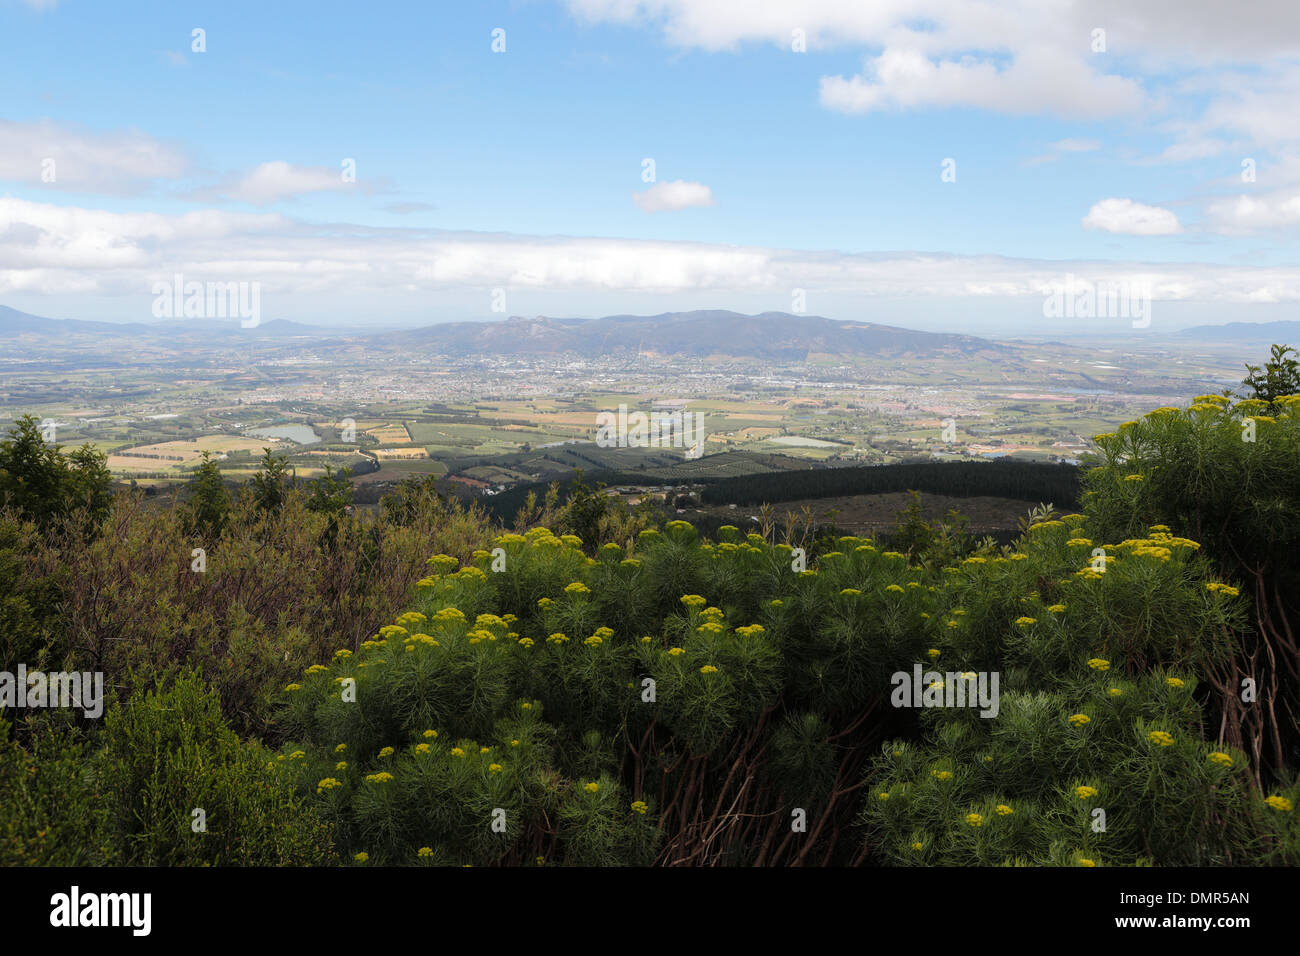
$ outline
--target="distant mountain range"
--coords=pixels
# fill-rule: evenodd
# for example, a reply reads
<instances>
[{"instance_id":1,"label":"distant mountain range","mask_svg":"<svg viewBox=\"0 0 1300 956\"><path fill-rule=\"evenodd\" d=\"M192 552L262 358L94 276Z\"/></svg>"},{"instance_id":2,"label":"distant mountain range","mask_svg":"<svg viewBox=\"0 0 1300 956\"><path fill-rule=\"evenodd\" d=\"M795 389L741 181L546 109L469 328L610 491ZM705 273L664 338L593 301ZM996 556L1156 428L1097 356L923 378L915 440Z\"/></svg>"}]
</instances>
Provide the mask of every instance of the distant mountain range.
<instances>
[{"instance_id":1,"label":"distant mountain range","mask_svg":"<svg viewBox=\"0 0 1300 956\"><path fill-rule=\"evenodd\" d=\"M945 354L1013 354L1011 346L978 336L920 331L874 323L776 312L748 315L722 310L675 312L651 316L617 315L594 319L513 316L502 320L449 322L395 331L375 331L311 325L276 318L245 330L236 319L175 319L128 323L44 318L0 305L0 339L12 342L11 348L120 349L123 338L158 348L224 351L250 342L271 349L307 344L322 349L359 346L453 356L497 355L522 357L565 354L591 358L612 355L648 355L704 358L714 356L800 362L812 354L852 357L916 357ZM1190 327L1175 334L1178 339L1222 343L1284 343L1300 345L1300 320Z\"/></svg>"},{"instance_id":2,"label":"distant mountain range","mask_svg":"<svg viewBox=\"0 0 1300 956\"><path fill-rule=\"evenodd\" d=\"M28 338L34 340L52 340L61 336L88 336L105 338L140 337L207 341L213 337L235 339L239 337L274 338L340 336L342 330L308 325L280 319L264 322L251 329L242 329L238 319L223 320L211 319L171 319L148 323L125 323L40 317L0 305L0 338Z\"/></svg>"},{"instance_id":3,"label":"distant mountain range","mask_svg":"<svg viewBox=\"0 0 1300 956\"><path fill-rule=\"evenodd\" d=\"M374 343L413 347L425 346L447 354L482 354L523 355L545 353L568 353L591 357L621 353L690 356L730 355L783 360L804 360L809 354L893 356L946 351L971 352L1004 348L991 341L967 335L923 332L865 322L839 321L817 316L770 312L751 316L719 309L644 316L618 315L595 319L572 319L511 317L501 322L456 322L372 336Z\"/></svg>"},{"instance_id":4,"label":"distant mountain range","mask_svg":"<svg viewBox=\"0 0 1300 956\"><path fill-rule=\"evenodd\" d=\"M1221 325L1211 325L1191 327L1177 333L1179 337L1218 342L1262 342L1300 346L1300 321L1283 320L1263 323L1234 322Z\"/></svg>"},{"instance_id":5,"label":"distant mountain range","mask_svg":"<svg viewBox=\"0 0 1300 956\"><path fill-rule=\"evenodd\" d=\"M193 347L223 347L246 341L309 339L317 346L362 344L444 355L529 355L570 354L591 358L615 354L679 356L732 356L801 362L811 353L851 356L912 356L949 352L1007 351L1006 347L986 339L966 335L918 331L866 322L832 320L824 317L771 312L751 316L723 310L694 311L647 316L619 315L595 319L576 319L511 317L501 321L449 322L406 330L369 333L274 320L243 330L237 320L165 320L153 323L120 323L43 318L0 306L0 338L17 339L20 344L88 344L126 337Z\"/></svg>"}]
</instances>

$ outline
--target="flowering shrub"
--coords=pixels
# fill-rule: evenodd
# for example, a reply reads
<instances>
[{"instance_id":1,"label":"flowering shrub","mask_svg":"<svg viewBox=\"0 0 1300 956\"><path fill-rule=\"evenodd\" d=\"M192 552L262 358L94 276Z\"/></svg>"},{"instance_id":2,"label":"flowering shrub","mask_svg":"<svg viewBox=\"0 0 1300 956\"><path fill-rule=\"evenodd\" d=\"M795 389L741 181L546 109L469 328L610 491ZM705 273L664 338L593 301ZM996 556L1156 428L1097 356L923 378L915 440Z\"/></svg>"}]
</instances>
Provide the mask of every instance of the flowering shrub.
<instances>
[{"instance_id":1,"label":"flowering shrub","mask_svg":"<svg viewBox=\"0 0 1300 956\"><path fill-rule=\"evenodd\" d=\"M1300 760L1300 562L1300 435L1300 396L1270 393L1236 402L1218 394L1201 396L1187 409L1160 408L1110 434L1096 437L1102 463L1087 474L1085 503L1093 528L1110 539L1146 537L1148 526L1197 539L1228 581L1211 581L1206 585L1217 597L1234 596L1241 590L1250 599L1256 624L1233 656L1201 671L1212 692L1212 713L1224 722L1229 743L1262 756L1256 782L1262 785L1265 771L1280 774ZM1252 680L1254 698L1270 705L1254 707L1242 699L1242 681Z\"/></svg>"},{"instance_id":2,"label":"flowering shrub","mask_svg":"<svg viewBox=\"0 0 1300 956\"><path fill-rule=\"evenodd\" d=\"M1034 525L1013 550L978 554L954 567L926 570L864 538L845 536L808 571L796 571L791 549L724 526L717 542L703 541L685 521L639 534L633 554L608 544L589 558L578 539L541 529L496 538L506 557L501 571L485 549L468 565L437 555L411 609L360 646L305 674L284 691L282 765L332 822L344 859L365 864L823 863L862 860L880 863L1254 863L1297 859L1295 817L1279 803L1296 800L1295 787L1263 795L1252 788L1247 754L1209 743L1197 692L1199 671L1229 656L1246 619L1242 600L1215 585L1197 543L1159 529L1107 546L1104 570L1094 569L1091 523L1078 515ZM939 662L947 673L1001 672L1000 714L987 720L972 708L891 709L891 675ZM885 727L897 735L874 760Z\"/></svg>"}]
</instances>

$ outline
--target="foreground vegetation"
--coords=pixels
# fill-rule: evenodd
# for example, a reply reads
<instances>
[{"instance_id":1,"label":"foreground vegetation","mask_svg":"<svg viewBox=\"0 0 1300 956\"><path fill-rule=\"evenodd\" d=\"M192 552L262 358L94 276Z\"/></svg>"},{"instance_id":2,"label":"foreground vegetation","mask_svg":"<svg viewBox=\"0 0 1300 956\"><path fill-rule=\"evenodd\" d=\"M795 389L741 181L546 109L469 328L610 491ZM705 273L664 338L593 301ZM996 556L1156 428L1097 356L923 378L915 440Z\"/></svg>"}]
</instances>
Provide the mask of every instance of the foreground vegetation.
<instances>
[{"instance_id":1,"label":"foreground vegetation","mask_svg":"<svg viewBox=\"0 0 1300 956\"><path fill-rule=\"evenodd\" d=\"M182 502L150 507L137 495L104 496L93 456L49 458L27 421L0 448L0 474L10 490L0 532L4 668L103 671L110 699L102 722L65 710L21 710L0 716L0 862L45 864L976 865L1294 865L1298 863L1294 514L1300 507L1300 399L1264 382L1250 398L1202 397L1186 409L1160 409L1103 437L1076 515L1042 507L1011 546L967 538L957 522L922 523L914 509L886 541L766 525L750 535L725 525L710 537L653 509L627 510L587 487L527 500L508 532L411 480L371 515L351 511L346 474L297 486L269 453L253 481L232 496L209 461ZM899 707L895 676L920 671L929 701L975 675L999 675L996 717L970 707Z\"/></svg>"}]
</instances>

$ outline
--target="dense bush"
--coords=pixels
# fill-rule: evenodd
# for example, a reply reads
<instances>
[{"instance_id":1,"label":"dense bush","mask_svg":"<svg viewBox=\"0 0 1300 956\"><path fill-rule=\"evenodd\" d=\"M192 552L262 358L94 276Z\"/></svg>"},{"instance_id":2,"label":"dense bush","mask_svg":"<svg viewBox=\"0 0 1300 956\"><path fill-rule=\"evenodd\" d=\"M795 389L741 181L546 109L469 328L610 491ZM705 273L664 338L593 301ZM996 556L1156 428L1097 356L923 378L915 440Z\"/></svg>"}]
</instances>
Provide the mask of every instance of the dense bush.
<instances>
[{"instance_id":1,"label":"dense bush","mask_svg":"<svg viewBox=\"0 0 1300 956\"><path fill-rule=\"evenodd\" d=\"M1103 463L1086 475L1086 509L1099 533L1112 541L1137 535L1149 524L1160 524L1200 541L1226 575L1242 584L1253 605L1255 627L1238 653L1202 675L1213 684L1217 709L1228 725L1228 739L1279 772L1300 760L1300 555L1300 395L1245 399L1234 404L1222 396L1206 395L1186 409L1160 408L1110 434L1096 436ZM1242 701L1243 680L1255 681L1257 706Z\"/></svg>"},{"instance_id":2,"label":"dense bush","mask_svg":"<svg viewBox=\"0 0 1300 956\"><path fill-rule=\"evenodd\" d=\"M141 692L106 713L103 729L85 740L50 718L30 732L30 750L8 741L9 724L0 718L0 864L77 865L314 865L333 860L329 823L294 794L271 754L256 742L241 741L222 719L218 699L192 676L182 675L164 692Z\"/></svg>"},{"instance_id":3,"label":"dense bush","mask_svg":"<svg viewBox=\"0 0 1300 956\"><path fill-rule=\"evenodd\" d=\"M308 490L287 490L274 512L263 509L250 493L239 494L223 513L205 507L197 530L195 509L147 501L136 492L117 495L102 524L90 527L74 517L39 532L33 525L0 515L0 582L13 579L15 587L0 599L0 622L12 622L14 638L0 645L5 662L45 663L55 669L104 671L107 684L128 695L140 681L151 687L176 668L193 665L219 694L226 715L240 733L265 732L269 696L305 666L325 659L339 643L354 648L409 600L433 542L466 558L488 533L483 515L446 505L425 488L409 492L410 515L387 510L343 515L314 510Z\"/></svg>"},{"instance_id":4,"label":"dense bush","mask_svg":"<svg viewBox=\"0 0 1300 956\"><path fill-rule=\"evenodd\" d=\"M1297 861L1293 787L1257 792L1245 753L1211 743L1196 694L1198 672L1231 655L1246 615L1232 588L1215 581L1195 542L1159 530L1106 547L1109 558L1098 571L1084 515L1036 524L1015 550L970 557L957 566L930 572L861 538L846 537L813 568L799 571L790 549L727 528L718 544L702 541L685 521L641 533L632 557L610 543L588 558L576 538L541 530L501 536L466 567L447 555L433 558L416 606L351 653L345 648L286 688L283 720L291 738L280 757L335 822L344 854L363 862L412 862L709 863L871 862L1198 863ZM889 706L892 674L940 661L948 672L998 670L1003 678L1002 713L990 721L967 709L935 708L911 725ZM886 742L884 759L870 760L888 723L910 727L905 740ZM1092 833L1090 809L1108 812L1105 833ZM504 811L505 829L492 831L493 811ZM802 811L807 831L790 827Z\"/></svg>"}]
</instances>

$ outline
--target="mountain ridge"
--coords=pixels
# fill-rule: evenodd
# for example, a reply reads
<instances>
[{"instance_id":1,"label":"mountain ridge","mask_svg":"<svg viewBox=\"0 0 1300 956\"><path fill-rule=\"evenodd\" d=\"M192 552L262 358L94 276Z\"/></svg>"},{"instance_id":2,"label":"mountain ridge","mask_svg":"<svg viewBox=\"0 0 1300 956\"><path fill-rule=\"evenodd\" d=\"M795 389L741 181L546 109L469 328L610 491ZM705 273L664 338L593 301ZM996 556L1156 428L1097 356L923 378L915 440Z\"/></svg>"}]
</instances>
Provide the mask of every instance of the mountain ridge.
<instances>
[{"instance_id":1,"label":"mountain ridge","mask_svg":"<svg viewBox=\"0 0 1300 956\"><path fill-rule=\"evenodd\" d=\"M1007 346L985 338L961 334L920 331L859 320L836 320L821 316L771 312L748 315L727 310L696 310L644 316L623 314L590 319L512 316L496 321L457 321L392 331L365 332L316 326L276 318L245 330L234 320L164 320L153 323L129 323L43 318L0 305L0 337L38 339L71 334L106 338L129 336L191 343L195 340L225 344L245 339L308 339L319 345L363 342L379 347L422 349L446 355L501 355L512 356L576 354L588 358L621 354L702 357L728 356L804 361L811 354L858 356L912 356L945 352L1009 351Z\"/></svg>"}]
</instances>

